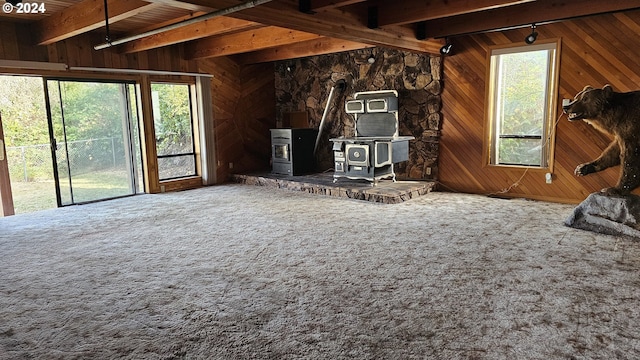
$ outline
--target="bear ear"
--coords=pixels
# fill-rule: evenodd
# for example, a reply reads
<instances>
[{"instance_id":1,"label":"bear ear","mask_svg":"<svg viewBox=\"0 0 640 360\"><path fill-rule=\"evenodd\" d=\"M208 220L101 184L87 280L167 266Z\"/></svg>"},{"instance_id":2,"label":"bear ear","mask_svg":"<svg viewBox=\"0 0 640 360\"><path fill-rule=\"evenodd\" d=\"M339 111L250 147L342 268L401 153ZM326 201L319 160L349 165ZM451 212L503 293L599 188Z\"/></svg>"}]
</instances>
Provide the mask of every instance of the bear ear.
<instances>
[{"instance_id":1,"label":"bear ear","mask_svg":"<svg viewBox=\"0 0 640 360\"><path fill-rule=\"evenodd\" d=\"M587 90L592 90L593 88L592 86L588 85L587 85L583 88L582 92L589 91Z\"/></svg>"},{"instance_id":2,"label":"bear ear","mask_svg":"<svg viewBox=\"0 0 640 360\"><path fill-rule=\"evenodd\" d=\"M614 91L611 85L610 84L606 84L602 89L605 95L606 96L608 97L612 95Z\"/></svg>"}]
</instances>

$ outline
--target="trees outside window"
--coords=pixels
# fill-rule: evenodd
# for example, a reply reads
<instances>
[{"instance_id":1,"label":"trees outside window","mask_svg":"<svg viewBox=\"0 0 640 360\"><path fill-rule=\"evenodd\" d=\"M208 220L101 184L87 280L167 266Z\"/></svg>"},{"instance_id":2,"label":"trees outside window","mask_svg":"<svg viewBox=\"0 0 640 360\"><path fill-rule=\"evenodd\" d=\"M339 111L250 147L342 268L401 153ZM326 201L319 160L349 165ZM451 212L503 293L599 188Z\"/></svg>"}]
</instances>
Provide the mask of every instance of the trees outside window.
<instances>
[{"instance_id":1,"label":"trees outside window","mask_svg":"<svg viewBox=\"0 0 640 360\"><path fill-rule=\"evenodd\" d=\"M555 108L555 97L557 85L557 49L558 43L549 43L506 48L496 48L491 51L487 107L487 120L490 131L488 135L488 149L489 163L493 165L501 165L548 168L551 160L551 138Z\"/></svg>"}]
</instances>

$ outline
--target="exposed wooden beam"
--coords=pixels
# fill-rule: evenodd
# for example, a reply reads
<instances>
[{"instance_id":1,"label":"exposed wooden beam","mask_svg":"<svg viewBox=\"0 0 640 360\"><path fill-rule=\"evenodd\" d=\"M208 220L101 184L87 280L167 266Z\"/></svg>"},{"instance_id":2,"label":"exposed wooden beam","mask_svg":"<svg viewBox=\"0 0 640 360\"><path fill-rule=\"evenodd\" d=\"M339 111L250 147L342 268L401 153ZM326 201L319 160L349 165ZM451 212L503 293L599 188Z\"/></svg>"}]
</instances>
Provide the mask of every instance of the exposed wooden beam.
<instances>
[{"instance_id":1,"label":"exposed wooden beam","mask_svg":"<svg viewBox=\"0 0 640 360\"><path fill-rule=\"evenodd\" d=\"M378 22L379 26L383 26L405 24L459 15L481 11L495 9L534 1L532 0L434 0L430 1L418 0L402 0L404 1L382 2L378 5Z\"/></svg>"},{"instance_id":2,"label":"exposed wooden beam","mask_svg":"<svg viewBox=\"0 0 640 360\"><path fill-rule=\"evenodd\" d=\"M185 57L189 60L231 55L246 52L259 50L271 47L295 43L319 38L319 35L272 26L260 29L222 36L214 36L190 42L185 45Z\"/></svg>"},{"instance_id":3,"label":"exposed wooden beam","mask_svg":"<svg viewBox=\"0 0 640 360\"><path fill-rule=\"evenodd\" d=\"M360 14L343 11L339 9L329 9L312 15L298 12L298 0L276 0L275 1L228 15L229 16L274 26L278 26L300 31L313 33L329 37L381 46L421 52L438 53L444 41L438 40L418 40L415 36L415 30L409 27L397 26L388 26L382 29L369 29ZM236 0L183 0L186 2L198 5L206 5L217 9L226 8L237 4Z\"/></svg>"},{"instance_id":4,"label":"exposed wooden beam","mask_svg":"<svg viewBox=\"0 0 640 360\"><path fill-rule=\"evenodd\" d=\"M311 0L311 9L315 11L323 10L327 9L336 8L366 1L367 0Z\"/></svg>"},{"instance_id":5,"label":"exposed wooden beam","mask_svg":"<svg viewBox=\"0 0 640 360\"><path fill-rule=\"evenodd\" d=\"M438 19L425 22L425 32L427 37L442 37L527 26L533 23L540 24L596 14L622 11L640 8L640 3L636 0L597 1L585 0L559 1L555 0L538 0L533 3L529 3L472 14L461 15L443 19Z\"/></svg>"},{"instance_id":6,"label":"exposed wooden beam","mask_svg":"<svg viewBox=\"0 0 640 360\"><path fill-rule=\"evenodd\" d=\"M96 29L105 25L104 4L104 0L84 0L58 12L53 14L37 22L34 28L36 43L40 45L46 45L72 37L76 35ZM158 4L136 0L108 0L108 10L110 23L122 20L159 6Z\"/></svg>"},{"instance_id":7,"label":"exposed wooden beam","mask_svg":"<svg viewBox=\"0 0 640 360\"><path fill-rule=\"evenodd\" d=\"M178 43L216 35L228 34L260 28L265 26L255 22L221 16L172 30L167 31L129 42L124 44L119 47L119 51L126 53L132 53L170 45Z\"/></svg>"},{"instance_id":8,"label":"exposed wooden beam","mask_svg":"<svg viewBox=\"0 0 640 360\"><path fill-rule=\"evenodd\" d=\"M196 12L199 11L209 12L213 9L208 6L199 5L195 4L191 4L183 1L175 0L155 0L152 2L163 4L172 7Z\"/></svg>"},{"instance_id":9,"label":"exposed wooden beam","mask_svg":"<svg viewBox=\"0 0 640 360\"><path fill-rule=\"evenodd\" d=\"M371 47L372 45L332 38L322 37L322 38L301 42L294 44L275 47L253 52L236 55L234 58L239 64L250 64L283 60L297 58L354 50Z\"/></svg>"}]
</instances>

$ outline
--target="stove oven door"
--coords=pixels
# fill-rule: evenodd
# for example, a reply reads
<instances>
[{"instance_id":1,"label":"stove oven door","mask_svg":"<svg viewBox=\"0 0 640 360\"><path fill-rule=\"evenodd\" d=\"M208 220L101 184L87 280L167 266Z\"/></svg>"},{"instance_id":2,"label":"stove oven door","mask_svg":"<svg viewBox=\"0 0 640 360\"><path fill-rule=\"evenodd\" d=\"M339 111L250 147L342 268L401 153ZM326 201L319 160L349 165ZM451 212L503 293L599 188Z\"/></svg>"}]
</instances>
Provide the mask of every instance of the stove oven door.
<instances>
[{"instance_id":1,"label":"stove oven door","mask_svg":"<svg viewBox=\"0 0 640 360\"><path fill-rule=\"evenodd\" d=\"M345 147L345 152L347 164L350 166L370 167L369 152L369 144L347 144Z\"/></svg>"},{"instance_id":2,"label":"stove oven door","mask_svg":"<svg viewBox=\"0 0 640 360\"><path fill-rule=\"evenodd\" d=\"M392 142L375 142L374 167L380 167L392 164Z\"/></svg>"}]
</instances>

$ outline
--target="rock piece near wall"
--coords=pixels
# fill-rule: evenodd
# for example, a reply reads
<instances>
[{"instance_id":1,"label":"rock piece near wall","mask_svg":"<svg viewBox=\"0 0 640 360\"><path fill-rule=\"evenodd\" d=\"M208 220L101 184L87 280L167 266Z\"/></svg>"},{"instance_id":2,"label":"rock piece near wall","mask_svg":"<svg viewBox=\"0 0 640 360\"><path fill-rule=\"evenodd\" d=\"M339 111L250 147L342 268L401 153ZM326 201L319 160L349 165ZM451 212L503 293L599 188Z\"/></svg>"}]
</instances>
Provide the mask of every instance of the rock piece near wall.
<instances>
[{"instance_id":1,"label":"rock piece near wall","mask_svg":"<svg viewBox=\"0 0 640 360\"><path fill-rule=\"evenodd\" d=\"M622 235L640 239L640 196L635 195L619 196L609 196L599 193L593 193L575 208L573 212L565 221L565 225L572 227L610 235Z\"/></svg>"}]
</instances>

